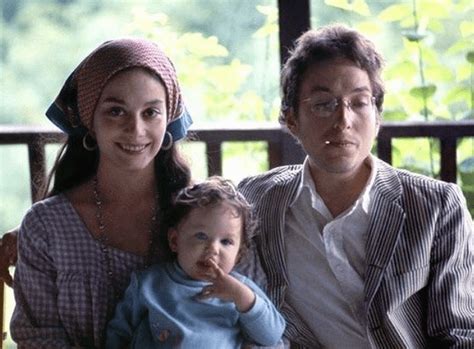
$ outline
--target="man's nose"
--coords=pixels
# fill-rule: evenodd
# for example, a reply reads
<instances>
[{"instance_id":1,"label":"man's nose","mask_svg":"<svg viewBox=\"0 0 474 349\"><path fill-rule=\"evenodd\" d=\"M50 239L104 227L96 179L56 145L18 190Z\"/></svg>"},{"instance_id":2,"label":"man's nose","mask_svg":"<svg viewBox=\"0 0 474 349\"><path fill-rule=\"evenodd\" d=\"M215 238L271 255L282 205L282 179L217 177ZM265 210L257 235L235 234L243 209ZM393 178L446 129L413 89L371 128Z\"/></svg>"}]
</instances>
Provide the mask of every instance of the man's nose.
<instances>
[{"instance_id":1,"label":"man's nose","mask_svg":"<svg viewBox=\"0 0 474 349\"><path fill-rule=\"evenodd\" d=\"M335 112L334 119L334 128L336 128L342 130L349 128L350 128L352 117L354 112L352 111L351 106L349 102L344 100L341 100Z\"/></svg>"}]
</instances>

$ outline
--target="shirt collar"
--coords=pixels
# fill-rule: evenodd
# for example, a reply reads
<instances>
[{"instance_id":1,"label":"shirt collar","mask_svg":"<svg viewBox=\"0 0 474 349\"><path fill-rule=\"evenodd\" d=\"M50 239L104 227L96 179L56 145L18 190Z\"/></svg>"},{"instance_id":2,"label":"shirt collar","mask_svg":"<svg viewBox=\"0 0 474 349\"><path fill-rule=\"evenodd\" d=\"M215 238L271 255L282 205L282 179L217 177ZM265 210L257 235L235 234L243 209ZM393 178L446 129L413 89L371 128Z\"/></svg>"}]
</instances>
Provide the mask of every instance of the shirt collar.
<instances>
[{"instance_id":1,"label":"shirt collar","mask_svg":"<svg viewBox=\"0 0 474 349\"><path fill-rule=\"evenodd\" d=\"M305 190L308 190L311 198L312 207L326 216L328 215L332 217L322 199L316 190L313 179L312 179L309 166L309 159L307 155L303 163L302 176L294 199L289 206L293 206ZM365 161L370 168L370 174L366 186L354 204L348 209L347 213L360 206L364 213L368 214L372 195L372 190L375 180L377 169L376 162L371 154Z\"/></svg>"}]
</instances>

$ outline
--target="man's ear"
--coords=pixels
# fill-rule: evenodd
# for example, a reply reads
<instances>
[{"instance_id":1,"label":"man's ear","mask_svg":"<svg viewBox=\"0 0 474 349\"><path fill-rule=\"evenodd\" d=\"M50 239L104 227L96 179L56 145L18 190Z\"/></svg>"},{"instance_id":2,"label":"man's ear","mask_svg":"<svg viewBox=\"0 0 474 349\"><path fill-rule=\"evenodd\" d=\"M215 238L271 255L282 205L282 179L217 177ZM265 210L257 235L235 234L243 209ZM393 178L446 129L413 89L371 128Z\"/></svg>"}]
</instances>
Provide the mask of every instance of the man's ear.
<instances>
[{"instance_id":1,"label":"man's ear","mask_svg":"<svg viewBox=\"0 0 474 349\"><path fill-rule=\"evenodd\" d=\"M177 247L178 233L176 229L174 228L170 228L168 231L168 240L169 246L172 252L176 253L177 251Z\"/></svg>"},{"instance_id":2,"label":"man's ear","mask_svg":"<svg viewBox=\"0 0 474 349\"><path fill-rule=\"evenodd\" d=\"M377 138L380 130L382 118L381 114L377 111L377 113L375 123L376 128L375 133L375 138Z\"/></svg>"},{"instance_id":3,"label":"man's ear","mask_svg":"<svg viewBox=\"0 0 474 349\"><path fill-rule=\"evenodd\" d=\"M286 112L285 110L285 115L286 125L291 134L296 137L297 135L298 128L298 124L296 114L294 111L294 108L289 108Z\"/></svg>"}]
</instances>

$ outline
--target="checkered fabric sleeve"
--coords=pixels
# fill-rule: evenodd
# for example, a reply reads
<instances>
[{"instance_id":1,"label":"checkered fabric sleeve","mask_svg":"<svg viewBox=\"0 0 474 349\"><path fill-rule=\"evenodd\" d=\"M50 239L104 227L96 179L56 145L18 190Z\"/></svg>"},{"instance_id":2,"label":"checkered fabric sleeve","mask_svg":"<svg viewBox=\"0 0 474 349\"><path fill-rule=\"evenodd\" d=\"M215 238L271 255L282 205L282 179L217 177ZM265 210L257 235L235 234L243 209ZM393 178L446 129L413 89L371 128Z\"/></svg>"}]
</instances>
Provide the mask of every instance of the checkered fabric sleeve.
<instances>
[{"instance_id":1,"label":"checkered fabric sleeve","mask_svg":"<svg viewBox=\"0 0 474 349\"><path fill-rule=\"evenodd\" d=\"M102 346L108 314L112 314L117 299L110 296L116 292L120 296L128 284L131 272L142 268L145 263L144 258L122 251L110 248L111 267L114 277L108 282L100 244L93 238L72 206L65 196L59 195L35 204L25 217L19 233L19 257L15 273L14 286L16 305L11 323L12 338L23 348L66 348L77 346L94 348Z\"/></svg>"}]
</instances>

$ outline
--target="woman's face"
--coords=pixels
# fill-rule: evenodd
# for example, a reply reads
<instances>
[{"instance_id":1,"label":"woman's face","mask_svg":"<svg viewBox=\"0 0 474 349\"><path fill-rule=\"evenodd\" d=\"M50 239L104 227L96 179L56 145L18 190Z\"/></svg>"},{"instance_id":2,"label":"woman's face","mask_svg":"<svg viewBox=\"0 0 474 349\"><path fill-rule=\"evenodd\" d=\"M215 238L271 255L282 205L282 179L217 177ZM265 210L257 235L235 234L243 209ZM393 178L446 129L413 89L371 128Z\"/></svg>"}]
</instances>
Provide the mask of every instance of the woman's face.
<instances>
[{"instance_id":1,"label":"woman's face","mask_svg":"<svg viewBox=\"0 0 474 349\"><path fill-rule=\"evenodd\" d=\"M92 133L96 138L100 154L100 165L113 168L133 171L142 170L153 166L154 159L161 147L166 129L167 124L166 91L160 80L146 70L139 68L134 68L118 73L110 79L103 90L94 113Z\"/></svg>"}]
</instances>

